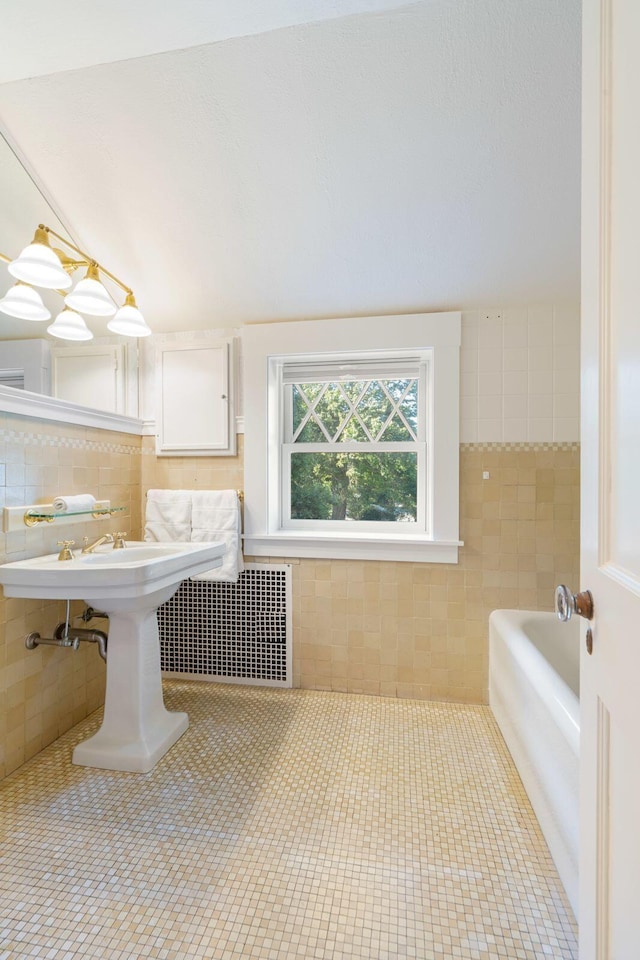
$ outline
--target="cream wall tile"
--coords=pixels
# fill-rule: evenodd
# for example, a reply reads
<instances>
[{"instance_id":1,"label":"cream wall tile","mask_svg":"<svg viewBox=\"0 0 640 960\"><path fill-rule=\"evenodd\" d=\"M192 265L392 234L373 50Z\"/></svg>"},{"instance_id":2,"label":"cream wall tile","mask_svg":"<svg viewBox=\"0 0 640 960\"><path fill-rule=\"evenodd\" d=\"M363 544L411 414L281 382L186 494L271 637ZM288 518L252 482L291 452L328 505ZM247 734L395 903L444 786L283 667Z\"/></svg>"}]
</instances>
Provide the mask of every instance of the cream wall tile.
<instances>
[{"instance_id":1,"label":"cream wall tile","mask_svg":"<svg viewBox=\"0 0 640 960\"><path fill-rule=\"evenodd\" d=\"M548 394L542 395L530 395L528 401L529 416L533 422L544 418L552 418L554 411L554 400L552 396ZM545 439L549 440L549 438L537 438L531 437L531 439Z\"/></svg>"},{"instance_id":2,"label":"cream wall tile","mask_svg":"<svg viewBox=\"0 0 640 960\"><path fill-rule=\"evenodd\" d=\"M510 395L505 395L504 400L504 410L505 424L508 420L519 419L526 422L529 411L529 401L526 392L522 394ZM504 438L512 440L517 438Z\"/></svg>"},{"instance_id":3,"label":"cream wall tile","mask_svg":"<svg viewBox=\"0 0 640 960\"><path fill-rule=\"evenodd\" d=\"M530 346L528 350L528 369L531 371L542 371L551 372L553 368L553 347L551 343L544 346Z\"/></svg>"},{"instance_id":4,"label":"cream wall tile","mask_svg":"<svg viewBox=\"0 0 640 960\"><path fill-rule=\"evenodd\" d=\"M580 431L580 422L579 418L569 418L565 419L557 418L554 421L554 440L558 442L570 442L575 435Z\"/></svg>"},{"instance_id":5,"label":"cream wall tile","mask_svg":"<svg viewBox=\"0 0 640 960\"><path fill-rule=\"evenodd\" d=\"M504 350L504 371L523 372L528 370L528 351L526 347L511 347Z\"/></svg>"},{"instance_id":6,"label":"cream wall tile","mask_svg":"<svg viewBox=\"0 0 640 960\"><path fill-rule=\"evenodd\" d=\"M460 429L460 443L473 443L478 441L478 422L477 418L470 420L463 420Z\"/></svg>"},{"instance_id":7,"label":"cream wall tile","mask_svg":"<svg viewBox=\"0 0 640 960\"><path fill-rule=\"evenodd\" d=\"M503 404L503 399L502 395L497 395L493 396L480 396L477 405L477 414L480 421L487 420L502 420Z\"/></svg>"},{"instance_id":8,"label":"cream wall tile","mask_svg":"<svg viewBox=\"0 0 640 960\"><path fill-rule=\"evenodd\" d=\"M538 370L529 372L529 396L539 395L553 396L553 375L551 370Z\"/></svg>"},{"instance_id":9,"label":"cream wall tile","mask_svg":"<svg viewBox=\"0 0 640 960\"><path fill-rule=\"evenodd\" d=\"M503 439L503 423L502 419L484 420L478 419L478 442L501 442Z\"/></svg>"},{"instance_id":10,"label":"cream wall tile","mask_svg":"<svg viewBox=\"0 0 640 960\"><path fill-rule=\"evenodd\" d=\"M526 396L528 391L528 376L526 371L505 371L503 375L503 384L505 396L512 397L516 395L522 395ZM526 413L523 415L526 417Z\"/></svg>"},{"instance_id":11,"label":"cream wall tile","mask_svg":"<svg viewBox=\"0 0 640 960\"><path fill-rule=\"evenodd\" d=\"M420 564L299 560L299 576L294 582L294 607L298 591L304 604L294 632L294 683L309 689L325 689L390 696L484 702L486 698L489 612L496 607L551 607L554 583L578 577L578 449L528 448L520 450L492 443L461 448L461 536L465 543L457 567ZM359 601L356 609L342 599L345 595ZM489 480L482 480L483 471L489 472Z\"/></svg>"},{"instance_id":12,"label":"cream wall tile","mask_svg":"<svg viewBox=\"0 0 640 960\"><path fill-rule=\"evenodd\" d=\"M503 374L499 372L484 373L480 372L478 379L478 394L480 397L493 396L502 396L503 392Z\"/></svg>"},{"instance_id":13,"label":"cream wall tile","mask_svg":"<svg viewBox=\"0 0 640 960\"><path fill-rule=\"evenodd\" d=\"M34 651L26 651L23 636L32 631L47 637L64 615L61 603L0 598L0 690L3 686L7 695L0 698L0 776L6 775L103 703L104 665L93 645L82 645L77 652L44 647ZM118 518L118 528L127 529L133 537L140 535L140 467L141 439L122 434L39 421L5 414L0 417L0 495L3 505L50 501L55 494L88 492L126 508ZM56 541L65 535L66 530L58 524L0 536L0 559L6 560L55 551ZM92 521L72 527L72 537L93 536L116 523L112 521ZM101 468L108 463L114 474L103 473Z\"/></svg>"},{"instance_id":14,"label":"cream wall tile","mask_svg":"<svg viewBox=\"0 0 640 960\"><path fill-rule=\"evenodd\" d=\"M528 423L526 419L515 419L505 418L503 429L503 440L506 442L519 441L522 436L526 433L528 427Z\"/></svg>"},{"instance_id":15,"label":"cream wall tile","mask_svg":"<svg viewBox=\"0 0 640 960\"><path fill-rule=\"evenodd\" d=\"M476 369L469 371L462 371L460 380L461 386L461 397L473 397L477 396L478 388L478 373Z\"/></svg>"},{"instance_id":16,"label":"cream wall tile","mask_svg":"<svg viewBox=\"0 0 640 960\"><path fill-rule=\"evenodd\" d=\"M488 417L478 410L477 422L468 403L461 412L461 442L498 440L502 438L527 442L533 437L550 442L556 437L553 421L543 434L541 420L562 420L561 436L578 441L577 417L574 412L554 411L555 394L573 395L579 403L579 308L573 305L533 306L467 312L463 313L461 364L461 396L465 399L503 395L502 428L498 430L494 421L499 417ZM511 412L506 398L524 394L546 399L546 404L551 403L551 413L543 415L536 410ZM573 426L574 435L567 435Z\"/></svg>"},{"instance_id":17,"label":"cream wall tile","mask_svg":"<svg viewBox=\"0 0 640 960\"><path fill-rule=\"evenodd\" d=\"M554 418L562 419L571 418L578 419L580 412L579 396L574 393L556 393L553 399L553 408Z\"/></svg>"},{"instance_id":18,"label":"cream wall tile","mask_svg":"<svg viewBox=\"0 0 640 960\"><path fill-rule=\"evenodd\" d=\"M478 369L480 373L501 373L502 369L502 351L501 346L491 347L485 347L481 345L478 350Z\"/></svg>"},{"instance_id":19,"label":"cream wall tile","mask_svg":"<svg viewBox=\"0 0 640 960\"><path fill-rule=\"evenodd\" d=\"M503 343L505 350L510 349L526 349L528 346L528 324L526 316L526 310L522 311L525 316L512 319L510 319L507 311L505 310Z\"/></svg>"},{"instance_id":20,"label":"cream wall tile","mask_svg":"<svg viewBox=\"0 0 640 960\"><path fill-rule=\"evenodd\" d=\"M553 337L554 347L569 347L576 351L580 342L580 311L578 306L570 305L554 307L554 326Z\"/></svg>"}]
</instances>

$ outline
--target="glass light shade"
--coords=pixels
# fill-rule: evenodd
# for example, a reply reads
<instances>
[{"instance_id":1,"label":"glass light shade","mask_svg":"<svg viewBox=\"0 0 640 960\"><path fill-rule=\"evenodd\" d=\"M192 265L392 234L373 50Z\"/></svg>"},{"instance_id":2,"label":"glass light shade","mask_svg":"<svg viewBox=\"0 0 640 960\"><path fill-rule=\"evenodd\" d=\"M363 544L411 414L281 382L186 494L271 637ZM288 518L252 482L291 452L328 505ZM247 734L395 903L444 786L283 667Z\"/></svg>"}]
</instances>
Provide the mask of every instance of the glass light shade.
<instances>
[{"instance_id":1,"label":"glass light shade","mask_svg":"<svg viewBox=\"0 0 640 960\"><path fill-rule=\"evenodd\" d=\"M54 323L47 328L47 332L60 339L76 341L80 341L93 339L93 335L86 325L84 320L80 315L69 309L65 309L56 317Z\"/></svg>"},{"instance_id":2,"label":"glass light shade","mask_svg":"<svg viewBox=\"0 0 640 960\"><path fill-rule=\"evenodd\" d=\"M65 272L57 255L48 245L42 242L34 242L23 249L18 258L8 264L8 272L17 279L36 286L48 289L68 289L73 284L70 276Z\"/></svg>"},{"instance_id":3,"label":"glass light shade","mask_svg":"<svg viewBox=\"0 0 640 960\"><path fill-rule=\"evenodd\" d=\"M87 275L83 280L79 281L73 291L65 297L65 305L73 310L93 316L112 316L116 313L117 307L100 281L93 277Z\"/></svg>"},{"instance_id":4,"label":"glass light shade","mask_svg":"<svg viewBox=\"0 0 640 960\"><path fill-rule=\"evenodd\" d=\"M38 292L24 283L18 282L8 290L4 297L0 301L0 311L10 316L31 321L42 321L50 319L51 314L44 304Z\"/></svg>"},{"instance_id":5,"label":"glass light shade","mask_svg":"<svg viewBox=\"0 0 640 960\"><path fill-rule=\"evenodd\" d=\"M120 308L116 314L107 324L107 329L112 332L118 334L133 337L144 337L150 335L152 331L148 326L145 321L142 314L135 304L131 295L127 296L125 304Z\"/></svg>"}]
</instances>

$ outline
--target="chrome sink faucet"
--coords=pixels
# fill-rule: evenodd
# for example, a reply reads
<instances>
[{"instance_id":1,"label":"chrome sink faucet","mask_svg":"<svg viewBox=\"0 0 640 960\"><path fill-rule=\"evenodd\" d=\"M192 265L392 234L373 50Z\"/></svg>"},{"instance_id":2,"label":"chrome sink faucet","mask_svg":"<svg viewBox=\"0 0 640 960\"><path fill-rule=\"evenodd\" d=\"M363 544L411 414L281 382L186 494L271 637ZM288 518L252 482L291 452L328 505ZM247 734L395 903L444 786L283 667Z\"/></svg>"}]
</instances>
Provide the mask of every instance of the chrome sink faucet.
<instances>
[{"instance_id":1,"label":"chrome sink faucet","mask_svg":"<svg viewBox=\"0 0 640 960\"><path fill-rule=\"evenodd\" d=\"M108 533L99 538L92 543L89 543L89 538L84 536L83 541L84 545L81 551L82 554L92 553L97 547L105 543L114 543L114 538L112 534Z\"/></svg>"}]
</instances>

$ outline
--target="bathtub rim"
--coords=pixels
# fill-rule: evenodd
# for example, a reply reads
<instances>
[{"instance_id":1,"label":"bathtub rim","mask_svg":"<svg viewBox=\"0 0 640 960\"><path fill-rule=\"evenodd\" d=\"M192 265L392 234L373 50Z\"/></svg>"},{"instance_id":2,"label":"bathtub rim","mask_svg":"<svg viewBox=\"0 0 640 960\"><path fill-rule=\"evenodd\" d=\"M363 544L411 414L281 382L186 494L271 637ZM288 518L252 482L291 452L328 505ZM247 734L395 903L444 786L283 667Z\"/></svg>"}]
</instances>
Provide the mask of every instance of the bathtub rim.
<instances>
[{"instance_id":1,"label":"bathtub rim","mask_svg":"<svg viewBox=\"0 0 640 960\"><path fill-rule=\"evenodd\" d=\"M544 682L539 685L532 683L537 695L543 702L556 722L575 755L580 758L580 703L579 698L564 679L560 676L526 633L524 626L527 620L533 619L542 622L548 622L557 618L551 612L508 609L493 610L489 617L490 637L489 676L491 681L491 648L494 642L494 633L498 633L499 639L525 670L530 670L532 675L539 675ZM577 639L578 653L579 659L579 639Z\"/></svg>"}]
</instances>

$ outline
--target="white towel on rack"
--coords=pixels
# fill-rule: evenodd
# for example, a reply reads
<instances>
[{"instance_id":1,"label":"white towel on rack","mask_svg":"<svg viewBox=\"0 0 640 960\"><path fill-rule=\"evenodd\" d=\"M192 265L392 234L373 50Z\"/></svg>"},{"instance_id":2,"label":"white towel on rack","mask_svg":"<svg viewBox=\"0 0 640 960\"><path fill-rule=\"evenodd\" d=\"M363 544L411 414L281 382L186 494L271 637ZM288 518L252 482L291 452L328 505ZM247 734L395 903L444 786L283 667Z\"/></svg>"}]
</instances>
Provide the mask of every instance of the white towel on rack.
<instances>
[{"instance_id":1,"label":"white towel on rack","mask_svg":"<svg viewBox=\"0 0 640 960\"><path fill-rule=\"evenodd\" d=\"M144 541L191 541L191 516L192 510L191 491L186 490L152 489L147 492Z\"/></svg>"},{"instance_id":2,"label":"white towel on rack","mask_svg":"<svg viewBox=\"0 0 640 960\"><path fill-rule=\"evenodd\" d=\"M209 580L235 582L244 568L241 540L241 515L239 499L236 490L219 490L215 491L192 491L191 542L213 541L224 542L226 546L226 551L223 557L222 565L193 577L192 580Z\"/></svg>"},{"instance_id":3,"label":"white towel on rack","mask_svg":"<svg viewBox=\"0 0 640 960\"><path fill-rule=\"evenodd\" d=\"M67 512L71 513L76 512L90 511L96 509L96 498L89 494L79 494L75 495L59 495L53 499L53 507L55 512Z\"/></svg>"}]
</instances>

